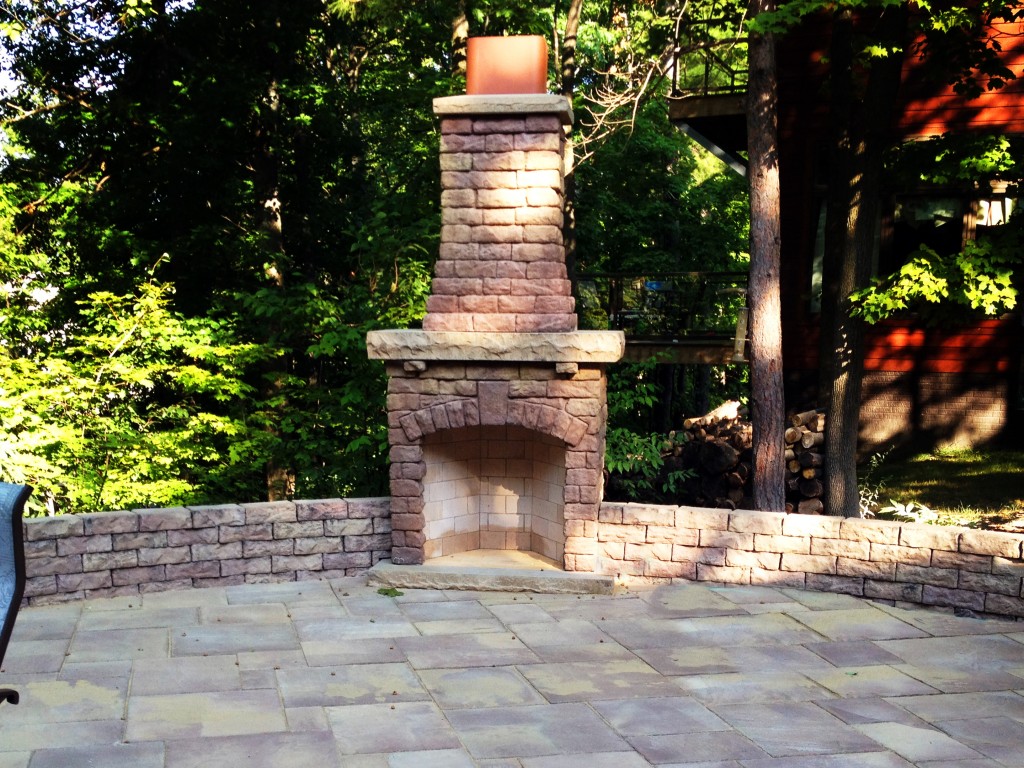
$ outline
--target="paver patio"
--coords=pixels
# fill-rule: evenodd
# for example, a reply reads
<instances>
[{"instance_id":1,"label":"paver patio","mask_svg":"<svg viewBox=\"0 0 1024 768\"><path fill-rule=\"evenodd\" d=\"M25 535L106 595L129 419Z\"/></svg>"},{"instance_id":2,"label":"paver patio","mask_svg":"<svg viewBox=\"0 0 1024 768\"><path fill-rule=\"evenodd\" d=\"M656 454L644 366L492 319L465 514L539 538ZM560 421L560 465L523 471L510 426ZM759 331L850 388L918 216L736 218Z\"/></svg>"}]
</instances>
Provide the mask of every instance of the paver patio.
<instances>
[{"instance_id":1,"label":"paver patio","mask_svg":"<svg viewBox=\"0 0 1024 768\"><path fill-rule=\"evenodd\" d=\"M415 590L390 598L356 578L159 593L23 609L18 621L0 681L21 691L21 704L0 707L0 768L194 768L211 765L373 768L575 768L657 766L682 768L1024 768L1024 623L959 617L921 609L900 609L850 597L787 589L686 584L633 588L613 597Z\"/></svg>"}]
</instances>

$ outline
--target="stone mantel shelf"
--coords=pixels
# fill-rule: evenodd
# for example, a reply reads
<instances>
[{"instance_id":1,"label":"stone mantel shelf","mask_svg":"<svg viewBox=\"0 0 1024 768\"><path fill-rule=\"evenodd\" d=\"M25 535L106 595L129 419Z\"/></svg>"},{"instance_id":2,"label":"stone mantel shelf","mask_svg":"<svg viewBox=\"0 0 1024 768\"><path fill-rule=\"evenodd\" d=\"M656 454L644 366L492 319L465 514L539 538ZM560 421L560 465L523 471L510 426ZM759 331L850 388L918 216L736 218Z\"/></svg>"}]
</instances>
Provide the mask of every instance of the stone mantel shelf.
<instances>
[{"instance_id":1,"label":"stone mantel shelf","mask_svg":"<svg viewBox=\"0 0 1024 768\"><path fill-rule=\"evenodd\" d=\"M603 363L615 362L621 359L625 351L625 339L622 331L584 331L544 333L500 332L469 332L406 330L397 329L372 331L367 334L367 349L369 358L386 360L530 362Z\"/></svg>"}]
</instances>

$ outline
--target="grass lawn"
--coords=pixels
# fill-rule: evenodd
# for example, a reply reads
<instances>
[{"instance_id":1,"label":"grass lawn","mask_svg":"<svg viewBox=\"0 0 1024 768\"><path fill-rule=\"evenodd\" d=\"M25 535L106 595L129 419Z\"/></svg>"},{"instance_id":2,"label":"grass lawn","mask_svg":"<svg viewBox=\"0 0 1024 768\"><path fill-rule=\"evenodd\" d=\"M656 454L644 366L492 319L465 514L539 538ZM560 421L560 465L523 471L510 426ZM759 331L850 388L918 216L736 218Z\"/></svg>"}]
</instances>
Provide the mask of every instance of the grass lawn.
<instances>
[{"instance_id":1,"label":"grass lawn","mask_svg":"<svg viewBox=\"0 0 1024 768\"><path fill-rule=\"evenodd\" d=\"M898 458L885 458L873 467L864 467L862 473L862 493L873 494L875 516L881 518L909 519L900 513L899 507L914 503L909 512L912 518L917 512L922 522L1020 532L1024 532L1024 451L1002 450L940 450ZM920 510L922 506L935 513L937 517Z\"/></svg>"}]
</instances>

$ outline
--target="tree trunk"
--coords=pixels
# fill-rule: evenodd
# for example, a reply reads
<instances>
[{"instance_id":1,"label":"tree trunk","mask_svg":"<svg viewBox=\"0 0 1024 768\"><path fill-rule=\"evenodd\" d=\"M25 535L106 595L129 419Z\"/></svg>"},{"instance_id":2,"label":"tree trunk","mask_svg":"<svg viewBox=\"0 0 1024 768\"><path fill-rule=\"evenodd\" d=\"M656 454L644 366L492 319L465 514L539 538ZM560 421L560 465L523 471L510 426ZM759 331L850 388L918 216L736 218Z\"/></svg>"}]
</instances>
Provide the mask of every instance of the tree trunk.
<instances>
[{"instance_id":1,"label":"tree trunk","mask_svg":"<svg viewBox=\"0 0 1024 768\"><path fill-rule=\"evenodd\" d=\"M468 53L467 49L469 33L469 25L465 0L459 0L456 5L456 12L451 24L452 32L451 38L452 46L452 75L456 78L465 78Z\"/></svg>"},{"instance_id":2,"label":"tree trunk","mask_svg":"<svg viewBox=\"0 0 1024 768\"><path fill-rule=\"evenodd\" d=\"M750 236L751 262L749 279L751 412L753 431L753 500L756 509L781 512L785 508L784 405L781 334L779 173L777 135L777 91L774 36L753 34L748 43L749 69L747 115L751 232ZM774 0L751 0L751 16L774 9Z\"/></svg>"},{"instance_id":3,"label":"tree trunk","mask_svg":"<svg viewBox=\"0 0 1024 768\"><path fill-rule=\"evenodd\" d=\"M583 0L570 0L560 53L560 94L568 98L571 105L574 96L576 76L576 56L577 36L582 12ZM565 249L565 260L569 278L575 285L576 263L575 174L571 162L571 125L566 128L569 138L569 149L567 153L564 183L563 206L563 241Z\"/></svg>"},{"instance_id":4,"label":"tree trunk","mask_svg":"<svg viewBox=\"0 0 1024 768\"><path fill-rule=\"evenodd\" d=\"M863 322L851 314L850 294L867 284L870 277L881 208L882 182L887 135L899 82L902 59L898 55L872 60L863 83L858 83L852 14L848 10L840 12L834 20L831 53L831 89L832 151L826 221L822 311L821 390L829 411L825 426L825 511L832 515L851 517L860 516L859 493L856 468L861 387L863 375ZM882 14L876 38L900 47L907 19L901 9L888 9Z\"/></svg>"}]
</instances>

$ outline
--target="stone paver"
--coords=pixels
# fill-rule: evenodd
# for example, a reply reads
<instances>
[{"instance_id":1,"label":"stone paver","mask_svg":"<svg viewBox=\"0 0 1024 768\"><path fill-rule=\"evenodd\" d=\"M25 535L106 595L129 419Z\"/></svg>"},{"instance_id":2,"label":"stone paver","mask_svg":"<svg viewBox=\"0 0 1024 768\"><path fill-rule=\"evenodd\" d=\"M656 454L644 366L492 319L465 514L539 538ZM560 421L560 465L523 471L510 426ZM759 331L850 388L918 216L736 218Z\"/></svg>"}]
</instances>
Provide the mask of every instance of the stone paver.
<instances>
[{"instance_id":1,"label":"stone paver","mask_svg":"<svg viewBox=\"0 0 1024 768\"><path fill-rule=\"evenodd\" d=\"M411 590L390 598L354 578L323 582L259 584L105 599L24 609L19 617L0 681L22 692L19 706L0 705L0 768L48 768L100 765L116 768L197 768L209 765L312 768L902 768L1024 768L1024 634L1019 623L892 607L841 595L767 587L733 587L690 583L632 588L614 596L592 596Z\"/></svg>"}]
</instances>

